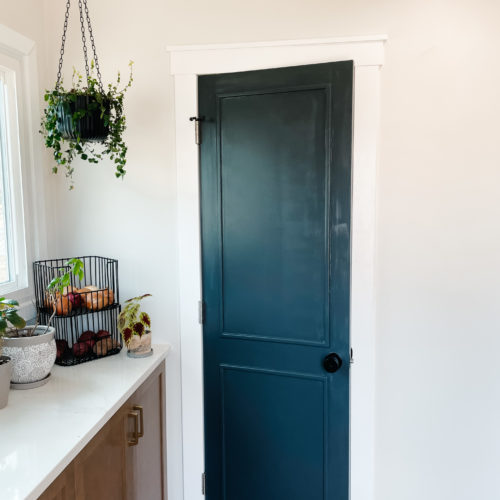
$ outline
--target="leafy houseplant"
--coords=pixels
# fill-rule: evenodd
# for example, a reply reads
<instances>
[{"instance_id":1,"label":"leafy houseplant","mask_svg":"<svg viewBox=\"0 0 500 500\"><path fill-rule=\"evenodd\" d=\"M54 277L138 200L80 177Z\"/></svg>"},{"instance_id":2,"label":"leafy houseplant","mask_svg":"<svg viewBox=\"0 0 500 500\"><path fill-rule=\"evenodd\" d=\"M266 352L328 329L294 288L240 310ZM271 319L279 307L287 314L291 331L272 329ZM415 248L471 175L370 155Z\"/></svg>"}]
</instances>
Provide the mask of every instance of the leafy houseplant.
<instances>
[{"instance_id":1,"label":"leafy houseplant","mask_svg":"<svg viewBox=\"0 0 500 500\"><path fill-rule=\"evenodd\" d=\"M55 360L56 347L54 338L56 329L37 325L31 326L26 326L26 321L17 314L18 301L0 298L0 335L3 335L3 351L11 360L11 371L10 378L11 388L33 388L44 384L48 381L48 377Z\"/></svg>"},{"instance_id":2,"label":"leafy houseplant","mask_svg":"<svg viewBox=\"0 0 500 500\"><path fill-rule=\"evenodd\" d=\"M114 85L110 83L106 92L99 78L94 77L95 64L91 60L91 71L87 73L86 85L83 76L74 69L72 87L67 91L58 79L54 90L47 90L44 97L47 105L42 118L41 131L47 148L51 148L56 165L52 169L53 173L57 173L60 167L65 167L66 177L70 179L70 190L74 187L72 178L74 171L73 160L78 157L94 165L107 156L113 161L116 169L115 174L116 178L123 178L125 174L127 147L123 139L123 134L126 128L126 120L123 111L124 95L133 82L133 63L129 62L130 72L129 80L122 90L118 88L121 82L120 72ZM98 143L101 147L97 148Z\"/></svg>"},{"instance_id":3,"label":"leafy houseplant","mask_svg":"<svg viewBox=\"0 0 500 500\"><path fill-rule=\"evenodd\" d=\"M132 298L125 302L126 305L119 315L118 320L118 328L128 349L128 355L131 357L145 357L152 354L151 343L151 333L150 329L151 325L150 317L146 312L142 311L140 302L145 298L151 296L151 294L144 294L144 295Z\"/></svg>"},{"instance_id":4,"label":"leafy houseplant","mask_svg":"<svg viewBox=\"0 0 500 500\"><path fill-rule=\"evenodd\" d=\"M24 328L26 321L18 315L18 309L19 303L15 300L11 300L1 297L0 300L0 367L10 362L10 358L7 356L3 356L3 349L4 337L9 326L9 324L16 328ZM9 376L9 384L10 382L10 374ZM2 391L0 387L0 395ZM2 407L0 400L0 408Z\"/></svg>"},{"instance_id":5,"label":"leafy houseplant","mask_svg":"<svg viewBox=\"0 0 500 500\"><path fill-rule=\"evenodd\" d=\"M18 309L19 305L18 301L7 299L1 296L0 301L0 354L1 350L3 338L10 323L15 329L21 329L26 326L26 322L23 318L18 315Z\"/></svg>"},{"instance_id":6,"label":"leafy houseplant","mask_svg":"<svg viewBox=\"0 0 500 500\"><path fill-rule=\"evenodd\" d=\"M71 284L71 273L81 281L84 277L84 264L82 260L77 258L72 258L64 263L64 267L60 268L55 271L55 277L50 282L47 287L48 301L51 307L53 307L53 311L48 322L50 325L54 316L56 315L58 308L65 309L64 304L71 299L63 299L65 289L68 290Z\"/></svg>"},{"instance_id":7,"label":"leafy houseplant","mask_svg":"<svg viewBox=\"0 0 500 500\"><path fill-rule=\"evenodd\" d=\"M10 324L16 328L23 328L26 324L25 320L18 315L17 309L19 305L16 300L10 300L3 297L0 300L0 409L5 407L7 405L13 366L11 358L3 355L3 339Z\"/></svg>"},{"instance_id":8,"label":"leafy houseplant","mask_svg":"<svg viewBox=\"0 0 500 500\"><path fill-rule=\"evenodd\" d=\"M130 62L130 79L122 90L117 89L120 83L120 73L116 85L109 84L106 92L103 87L87 0L79 0L78 4L86 75L86 86L82 76L74 69L72 89L68 90L63 89L61 76L71 2L67 0L57 77L54 90L46 91L45 96L47 107L44 112L41 132L45 138L45 145L53 150L53 156L56 164L52 169L56 174L60 166L66 168L66 175L70 180L70 189L73 188L72 176L74 171L73 160L78 157L91 163L98 163L104 156L108 156L115 164L117 178L124 178L127 148L122 138L126 127L125 117L123 113L123 100L125 92L132 85L132 62ZM90 41L93 57L89 68L89 64L86 31ZM101 143L104 149L96 151L93 143ZM96 69L97 77L93 76Z\"/></svg>"},{"instance_id":9,"label":"leafy houseplant","mask_svg":"<svg viewBox=\"0 0 500 500\"><path fill-rule=\"evenodd\" d=\"M55 276L47 286L47 305L53 308L53 312L48 321L48 325L39 327L38 322L33 326L26 326L26 322L17 314L18 303L12 300L0 299L0 335L5 334L5 341L4 351L12 360L11 366L12 372L9 376L11 387L24 389L37 387L46 383L56 359L57 351L55 336L55 328L50 326L53 318L63 304L68 303L70 299L63 294L70 289L71 275L76 275L81 281L84 273L84 263L79 259L75 258L65 262L64 267L59 268L54 271ZM15 327L7 329L9 323Z\"/></svg>"},{"instance_id":10,"label":"leafy houseplant","mask_svg":"<svg viewBox=\"0 0 500 500\"><path fill-rule=\"evenodd\" d=\"M17 302L0 299L0 334L6 333L4 340L5 344L4 351L12 360L12 372L9 377L12 388L33 388L44 384L48 381L50 373L56 359L57 350L55 338L55 328L50 326L52 319L57 311L57 306L60 302L65 288L69 286L71 279L71 274L81 277L83 273L83 262L78 259L72 259L65 263L66 267L55 270L56 275L47 287L48 301L52 306L54 310L46 326L42 326L37 323L33 326L26 326L26 322L17 315ZM7 329L7 322L11 323L15 328Z\"/></svg>"}]
</instances>

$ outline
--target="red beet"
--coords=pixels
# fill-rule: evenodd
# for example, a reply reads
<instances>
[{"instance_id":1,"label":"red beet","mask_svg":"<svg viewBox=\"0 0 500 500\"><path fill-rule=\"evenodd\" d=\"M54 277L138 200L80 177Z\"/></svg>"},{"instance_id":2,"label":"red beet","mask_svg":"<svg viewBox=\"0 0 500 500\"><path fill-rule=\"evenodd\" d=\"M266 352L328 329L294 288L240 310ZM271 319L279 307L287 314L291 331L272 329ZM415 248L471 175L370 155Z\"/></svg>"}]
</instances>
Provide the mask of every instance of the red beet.
<instances>
[{"instance_id":1,"label":"red beet","mask_svg":"<svg viewBox=\"0 0 500 500\"><path fill-rule=\"evenodd\" d=\"M84 342L95 339L95 333L89 330L84 332L80 335L80 336L78 340L80 342Z\"/></svg>"},{"instance_id":2,"label":"red beet","mask_svg":"<svg viewBox=\"0 0 500 500\"><path fill-rule=\"evenodd\" d=\"M110 333L108 331L104 330L99 330L97 333L97 337L98 339L110 337Z\"/></svg>"},{"instance_id":3,"label":"red beet","mask_svg":"<svg viewBox=\"0 0 500 500\"><path fill-rule=\"evenodd\" d=\"M73 350L73 354L78 357L85 355L89 350L90 349L89 345L85 342L78 342L73 345L72 350Z\"/></svg>"},{"instance_id":4,"label":"red beet","mask_svg":"<svg viewBox=\"0 0 500 500\"><path fill-rule=\"evenodd\" d=\"M68 349L68 343L66 340L62 339L56 339L57 355L57 357L58 359L62 357L67 349Z\"/></svg>"},{"instance_id":5,"label":"red beet","mask_svg":"<svg viewBox=\"0 0 500 500\"><path fill-rule=\"evenodd\" d=\"M69 300L72 304L73 308L78 308L82 306L82 298L80 294L69 293L67 296Z\"/></svg>"},{"instance_id":6,"label":"red beet","mask_svg":"<svg viewBox=\"0 0 500 500\"><path fill-rule=\"evenodd\" d=\"M94 346L94 344L97 342L93 339L91 339L84 342L89 346L89 350L90 349Z\"/></svg>"}]
</instances>

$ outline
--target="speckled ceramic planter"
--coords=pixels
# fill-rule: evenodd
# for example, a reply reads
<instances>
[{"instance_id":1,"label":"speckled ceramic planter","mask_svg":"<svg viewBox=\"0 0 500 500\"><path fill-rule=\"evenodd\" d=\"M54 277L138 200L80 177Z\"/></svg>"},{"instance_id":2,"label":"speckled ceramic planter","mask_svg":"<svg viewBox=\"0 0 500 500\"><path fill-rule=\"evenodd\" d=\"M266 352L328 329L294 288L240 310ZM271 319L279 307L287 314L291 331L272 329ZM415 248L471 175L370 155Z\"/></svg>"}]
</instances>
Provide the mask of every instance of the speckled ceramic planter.
<instances>
[{"instance_id":1,"label":"speckled ceramic planter","mask_svg":"<svg viewBox=\"0 0 500 500\"><path fill-rule=\"evenodd\" d=\"M7 406L10 386L10 380L11 376L12 364L9 357L5 356L0 356L0 409L1 409Z\"/></svg>"},{"instance_id":2,"label":"speckled ceramic planter","mask_svg":"<svg viewBox=\"0 0 500 500\"><path fill-rule=\"evenodd\" d=\"M39 381L47 380L56 358L56 344L54 339L55 331L53 327L38 326L34 335L25 337L21 336L12 338L4 337L4 343L3 354L12 358L12 371L11 380L14 389L16 384L32 384Z\"/></svg>"}]
</instances>

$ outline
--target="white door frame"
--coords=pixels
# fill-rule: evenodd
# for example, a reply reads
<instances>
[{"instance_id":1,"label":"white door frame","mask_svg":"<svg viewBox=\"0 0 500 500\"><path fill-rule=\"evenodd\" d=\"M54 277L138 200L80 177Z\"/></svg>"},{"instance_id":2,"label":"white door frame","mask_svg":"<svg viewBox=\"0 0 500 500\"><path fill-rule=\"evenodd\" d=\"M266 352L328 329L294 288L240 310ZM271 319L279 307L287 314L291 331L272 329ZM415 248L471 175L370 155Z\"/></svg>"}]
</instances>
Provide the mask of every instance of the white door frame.
<instances>
[{"instance_id":1,"label":"white door frame","mask_svg":"<svg viewBox=\"0 0 500 500\"><path fill-rule=\"evenodd\" d=\"M204 470L204 436L202 328L198 321L198 302L201 297L201 272L198 152L194 139L194 127L189 117L197 115L197 75L233 72L346 60L354 60L354 118L353 141L351 317L350 332L354 358L351 371L350 422L350 494L351 500L371 500L374 494L374 422L375 294L374 289L377 140L379 117L379 73L384 60L384 46L387 36L358 37L217 45L169 46L171 71L175 79L175 101L179 272L183 450L184 500L202 500L201 485L201 474Z\"/></svg>"}]
</instances>

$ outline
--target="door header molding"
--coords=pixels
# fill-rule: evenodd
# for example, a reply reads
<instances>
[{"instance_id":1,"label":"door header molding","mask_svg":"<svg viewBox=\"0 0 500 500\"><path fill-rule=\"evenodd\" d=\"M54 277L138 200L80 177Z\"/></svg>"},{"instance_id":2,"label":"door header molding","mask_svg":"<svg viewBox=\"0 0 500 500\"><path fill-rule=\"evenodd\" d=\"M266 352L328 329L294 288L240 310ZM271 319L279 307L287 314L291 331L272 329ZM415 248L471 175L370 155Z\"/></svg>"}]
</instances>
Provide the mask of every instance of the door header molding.
<instances>
[{"instance_id":1,"label":"door header molding","mask_svg":"<svg viewBox=\"0 0 500 500\"><path fill-rule=\"evenodd\" d=\"M170 54L170 70L172 75L191 74L209 74L251 70L256 69L267 69L280 66L321 63L327 61L353 60L356 66L382 66L384 62L384 45L387 40L387 35L375 35L377 36L287 40L268 42L259 42L227 44L193 45L175 45L167 46L167 50Z\"/></svg>"},{"instance_id":2,"label":"door header molding","mask_svg":"<svg viewBox=\"0 0 500 500\"><path fill-rule=\"evenodd\" d=\"M198 302L201 298L201 275L199 181L199 151L194 139L194 126L189 117L198 115L198 75L224 73L350 60L354 61L354 87L352 181L351 312L350 335L354 356L351 368L350 415L350 500L373 500L375 477L374 451L375 447L375 336L376 332L375 297L376 175L380 96L380 69L384 62L385 35L378 36L229 44L169 46L171 72L175 81L175 116L176 138L179 311L179 336L172 352L180 353L170 361L176 364L180 362L182 398L182 444L177 434L169 437L169 449L183 459L180 465L178 458L170 461L171 477L183 476L183 489L177 480L169 482L169 496L186 500L203 500L199 479L204 470L203 363L202 328L198 321Z\"/></svg>"}]
</instances>

